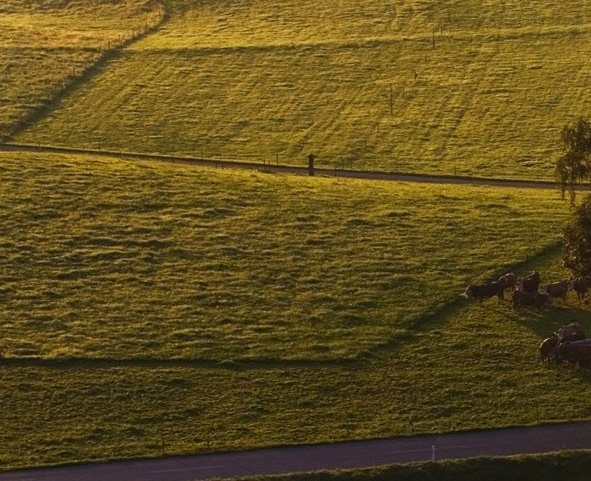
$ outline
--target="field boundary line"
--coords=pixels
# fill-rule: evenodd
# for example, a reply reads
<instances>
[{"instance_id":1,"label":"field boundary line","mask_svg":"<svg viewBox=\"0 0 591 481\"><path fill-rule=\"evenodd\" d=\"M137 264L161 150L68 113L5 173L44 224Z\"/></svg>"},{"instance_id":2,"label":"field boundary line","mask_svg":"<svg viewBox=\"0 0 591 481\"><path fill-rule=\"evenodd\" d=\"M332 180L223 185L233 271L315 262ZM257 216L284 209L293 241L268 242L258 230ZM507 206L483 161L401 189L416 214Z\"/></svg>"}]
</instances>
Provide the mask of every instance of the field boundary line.
<instances>
[{"instance_id":1,"label":"field boundary line","mask_svg":"<svg viewBox=\"0 0 591 481\"><path fill-rule=\"evenodd\" d=\"M6 135L0 134L0 142L8 140L29 127L50 113L60 101L69 95L71 91L90 79L94 76L111 61L115 59L124 50L136 42L155 32L170 19L170 14L166 4L156 0L154 2L154 11L159 9L160 15L156 22L152 24L147 24L143 30L136 31L132 30L131 34L125 37L111 48L103 49L100 47L91 47L91 50L96 50L101 52L96 60L82 69L80 73L64 83L61 89L57 91L53 97L38 105L23 117L19 119L13 124L8 126Z\"/></svg>"},{"instance_id":2,"label":"field boundary line","mask_svg":"<svg viewBox=\"0 0 591 481\"><path fill-rule=\"evenodd\" d=\"M339 367L360 365L365 360L357 358L305 359L287 359L273 358L224 360L191 358L152 358L148 357L136 358L102 358L80 357L53 357L25 356L23 357L10 357L0 358L0 365L3 369L10 368L26 368L31 367L61 369L102 369L126 367L131 368L151 368L158 369L163 368L216 369L238 371L268 369L297 369L313 367Z\"/></svg>"}]
</instances>

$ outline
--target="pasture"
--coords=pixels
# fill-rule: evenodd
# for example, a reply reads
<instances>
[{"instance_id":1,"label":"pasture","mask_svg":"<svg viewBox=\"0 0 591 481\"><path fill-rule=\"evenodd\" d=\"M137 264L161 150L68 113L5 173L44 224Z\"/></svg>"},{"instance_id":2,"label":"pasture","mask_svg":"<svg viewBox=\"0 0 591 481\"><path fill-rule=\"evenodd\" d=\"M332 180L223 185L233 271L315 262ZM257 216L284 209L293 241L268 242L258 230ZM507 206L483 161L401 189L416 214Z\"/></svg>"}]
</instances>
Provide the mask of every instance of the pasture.
<instances>
[{"instance_id":1,"label":"pasture","mask_svg":"<svg viewBox=\"0 0 591 481\"><path fill-rule=\"evenodd\" d=\"M553 179L554 160L561 154L560 131L565 124L590 110L586 91L590 80L589 59L591 6L582 0L559 5L553 2L431 2L319 1L284 2L261 0L248 3L164 1L170 19L158 30L122 50L85 82L74 86L44 119L14 137L14 141L119 151L141 151L304 165L308 152L315 152L319 166L328 167L493 177Z\"/></svg>"},{"instance_id":2,"label":"pasture","mask_svg":"<svg viewBox=\"0 0 591 481\"><path fill-rule=\"evenodd\" d=\"M478 305L458 297L468 281L491 279L513 266L522 274L535 266L547 280L565 276L558 264L557 232L568 211L556 191L437 186L288 176L62 155L1 153L3 185L0 219L7 235L2 244L2 386L0 430L2 467L221 450L399 435L416 433L501 426L590 417L589 403L571 401L589 389L588 373L542 367L537 361L539 342L567 319L577 319L591 332L587 312L574 301L539 312L514 310L493 300Z\"/></svg>"},{"instance_id":3,"label":"pasture","mask_svg":"<svg viewBox=\"0 0 591 481\"><path fill-rule=\"evenodd\" d=\"M300 177L121 160L114 157L0 152L0 313L0 376L4 393L0 398L0 469L91 460L164 455L448 431L589 418L589 372L547 368L537 362L539 343L561 325L577 319L590 334L589 308L573 298L540 311L513 309L492 299L480 305L459 297L468 283L494 279L512 269L520 275L539 269L543 283L568 277L560 265L560 232L570 212L558 191L395 183L321 177ZM221 1L168 0L161 3L138 1L68 2L11 0L0 5L1 138L26 143L302 164L310 150L317 154L317 166L516 178L552 178L562 125L587 111L589 13L587 2L459 2L289 1L257 0L244 5Z\"/></svg>"},{"instance_id":4,"label":"pasture","mask_svg":"<svg viewBox=\"0 0 591 481\"><path fill-rule=\"evenodd\" d=\"M53 106L60 97L89 74L97 63L104 60L112 50L139 36L159 23L165 12L157 5L147 9L148 3L142 0L131 0L124 2L69 2L32 0L4 0L0 6L0 83L2 87L0 117L0 141L6 140L15 130L25 127Z\"/></svg>"},{"instance_id":5,"label":"pasture","mask_svg":"<svg viewBox=\"0 0 591 481\"><path fill-rule=\"evenodd\" d=\"M3 339L5 356L204 359L217 361L250 359L331 360L352 359L402 334L458 297L468 282L495 278L556 243L569 210L557 191L434 186L335 179L316 179L194 169L184 166L139 165L108 159L23 154L25 160L8 153L2 155L3 192L10 201L1 208L0 222L11 234L4 242L6 282L3 287L5 327L10 334Z\"/></svg>"}]
</instances>

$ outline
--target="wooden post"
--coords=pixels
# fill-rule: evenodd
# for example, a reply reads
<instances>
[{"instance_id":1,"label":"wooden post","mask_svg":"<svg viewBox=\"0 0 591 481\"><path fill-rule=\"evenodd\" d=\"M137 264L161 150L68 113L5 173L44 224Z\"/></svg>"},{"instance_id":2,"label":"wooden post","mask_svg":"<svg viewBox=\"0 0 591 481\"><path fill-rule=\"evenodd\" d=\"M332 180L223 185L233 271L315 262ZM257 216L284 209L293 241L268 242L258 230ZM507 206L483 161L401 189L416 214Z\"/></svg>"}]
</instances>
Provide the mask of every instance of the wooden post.
<instances>
[{"instance_id":1,"label":"wooden post","mask_svg":"<svg viewBox=\"0 0 591 481\"><path fill-rule=\"evenodd\" d=\"M314 176L314 163L315 155L312 153L311 152L308 156L308 168L309 176Z\"/></svg>"},{"instance_id":2,"label":"wooden post","mask_svg":"<svg viewBox=\"0 0 591 481\"><path fill-rule=\"evenodd\" d=\"M390 82L390 114L393 115L393 94L392 85Z\"/></svg>"},{"instance_id":3,"label":"wooden post","mask_svg":"<svg viewBox=\"0 0 591 481\"><path fill-rule=\"evenodd\" d=\"M432 47L434 50L435 46L435 24L433 24L432 39Z\"/></svg>"}]
</instances>

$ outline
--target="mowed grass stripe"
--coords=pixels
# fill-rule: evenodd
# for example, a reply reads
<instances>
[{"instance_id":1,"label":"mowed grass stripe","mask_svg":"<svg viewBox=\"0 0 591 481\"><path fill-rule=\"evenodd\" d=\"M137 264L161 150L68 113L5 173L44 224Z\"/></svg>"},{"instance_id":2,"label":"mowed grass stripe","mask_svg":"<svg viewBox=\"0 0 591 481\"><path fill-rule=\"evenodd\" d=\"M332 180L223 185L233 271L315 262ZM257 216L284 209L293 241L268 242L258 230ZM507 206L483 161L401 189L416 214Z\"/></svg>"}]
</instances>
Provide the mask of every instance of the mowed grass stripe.
<instances>
[{"instance_id":1,"label":"mowed grass stripe","mask_svg":"<svg viewBox=\"0 0 591 481\"><path fill-rule=\"evenodd\" d=\"M0 140L3 140L32 121L36 115L48 108L66 91L74 86L85 77L93 66L110 52L158 24L164 18L165 10L156 2L149 5L141 0L132 0L128 2L86 2L65 4L61 2L31 2L24 0L14 0L0 5L0 81L2 85L1 101L3 107L0 113Z\"/></svg>"},{"instance_id":2,"label":"mowed grass stripe","mask_svg":"<svg viewBox=\"0 0 591 481\"><path fill-rule=\"evenodd\" d=\"M560 129L575 116L584 114L590 107L584 93L590 75L586 59L589 31L582 4L570 5L562 13L547 4L482 8L483 19L476 21L474 2L466 2L456 11L415 5L395 18L409 20L397 31L368 26L365 38L351 24L371 25L381 7L373 2L367 13L342 5L348 21L317 20L314 25L302 24L312 4L286 6L295 20L272 23L269 19L284 18L274 2L257 2L248 12L225 4L171 11L171 19L162 30L140 42L98 76L63 102L62 108L17 137L17 141L87 148L165 153L304 164L308 153L315 152L318 166L329 167L494 177L551 179L554 175L554 162L561 152ZM304 40L295 35L303 25L311 27ZM246 41L254 24L260 32L255 41ZM317 8L341 8L332 3ZM269 15L259 12L264 6L269 8ZM336 33L324 35L325 29L334 29Z\"/></svg>"},{"instance_id":3,"label":"mowed grass stripe","mask_svg":"<svg viewBox=\"0 0 591 481\"><path fill-rule=\"evenodd\" d=\"M395 339L417 322L456 300L468 282L492 279L558 242L569 209L557 191L428 185L271 175L60 155L2 153L5 201L0 209L1 222L8 234L4 242L2 306L5 332L2 349L7 357L142 359L264 360L268 359L309 360L351 359Z\"/></svg>"}]
</instances>

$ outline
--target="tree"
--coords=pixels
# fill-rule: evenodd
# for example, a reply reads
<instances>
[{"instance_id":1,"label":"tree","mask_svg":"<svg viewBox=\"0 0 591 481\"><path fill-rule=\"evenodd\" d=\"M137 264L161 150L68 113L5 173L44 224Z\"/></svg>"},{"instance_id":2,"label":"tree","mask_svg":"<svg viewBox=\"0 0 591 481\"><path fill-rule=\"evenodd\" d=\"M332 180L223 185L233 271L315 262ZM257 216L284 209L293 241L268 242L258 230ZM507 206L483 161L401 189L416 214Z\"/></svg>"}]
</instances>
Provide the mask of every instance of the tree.
<instances>
[{"instance_id":1,"label":"tree","mask_svg":"<svg viewBox=\"0 0 591 481\"><path fill-rule=\"evenodd\" d=\"M565 227L563 231L563 263L564 267L570 270L577 276L587 275L591 275L591 195L588 195L584 201L574 209L574 214L572 219Z\"/></svg>"},{"instance_id":2,"label":"tree","mask_svg":"<svg viewBox=\"0 0 591 481\"><path fill-rule=\"evenodd\" d=\"M556 176L561 185L563 197L568 189L571 202L574 204L575 198L575 186L586 180L591 180L591 124L586 118L579 118L574 123L563 128L561 136L564 148L564 153L558 160L556 164Z\"/></svg>"}]
</instances>

